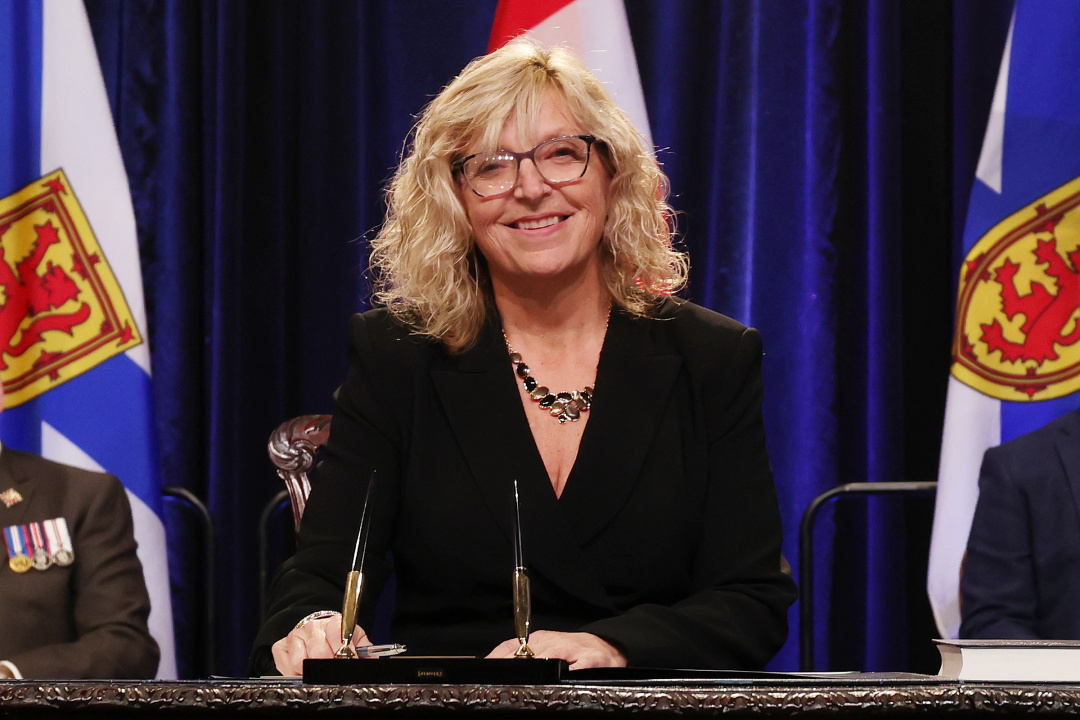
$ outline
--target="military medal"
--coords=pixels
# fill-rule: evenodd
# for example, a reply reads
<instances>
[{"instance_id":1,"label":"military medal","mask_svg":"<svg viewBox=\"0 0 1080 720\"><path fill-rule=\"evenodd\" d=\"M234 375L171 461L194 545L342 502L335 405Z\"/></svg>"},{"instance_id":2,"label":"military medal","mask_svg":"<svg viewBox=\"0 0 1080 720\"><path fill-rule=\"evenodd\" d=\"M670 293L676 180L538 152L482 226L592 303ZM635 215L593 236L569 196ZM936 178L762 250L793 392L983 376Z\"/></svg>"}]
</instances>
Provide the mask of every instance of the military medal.
<instances>
[{"instance_id":1,"label":"military medal","mask_svg":"<svg viewBox=\"0 0 1080 720\"><path fill-rule=\"evenodd\" d=\"M23 540L22 526L10 526L4 528L4 534L8 552L9 559L8 564L12 571L19 573L27 572L32 566L32 562L26 551L26 546Z\"/></svg>"},{"instance_id":2,"label":"military medal","mask_svg":"<svg viewBox=\"0 0 1080 720\"><path fill-rule=\"evenodd\" d=\"M45 549L38 547L34 551L31 557L32 567L36 570L42 571L47 569L53 565L53 559Z\"/></svg>"},{"instance_id":3,"label":"military medal","mask_svg":"<svg viewBox=\"0 0 1080 720\"><path fill-rule=\"evenodd\" d=\"M26 526L29 530L33 548L31 556L32 565L35 570L44 571L53 565L53 558L46 542L43 523L37 522Z\"/></svg>"},{"instance_id":4,"label":"military medal","mask_svg":"<svg viewBox=\"0 0 1080 720\"><path fill-rule=\"evenodd\" d=\"M56 565L63 567L71 565L74 560L74 553L65 518L54 518L44 522L45 533L52 558Z\"/></svg>"},{"instance_id":5,"label":"military medal","mask_svg":"<svg viewBox=\"0 0 1080 720\"><path fill-rule=\"evenodd\" d=\"M8 549L9 567L16 572L23 573L32 568L41 571L47 570L54 565L65 567L74 563L74 550L65 518L54 518L48 520L20 525L15 525L4 528L4 533Z\"/></svg>"}]
</instances>

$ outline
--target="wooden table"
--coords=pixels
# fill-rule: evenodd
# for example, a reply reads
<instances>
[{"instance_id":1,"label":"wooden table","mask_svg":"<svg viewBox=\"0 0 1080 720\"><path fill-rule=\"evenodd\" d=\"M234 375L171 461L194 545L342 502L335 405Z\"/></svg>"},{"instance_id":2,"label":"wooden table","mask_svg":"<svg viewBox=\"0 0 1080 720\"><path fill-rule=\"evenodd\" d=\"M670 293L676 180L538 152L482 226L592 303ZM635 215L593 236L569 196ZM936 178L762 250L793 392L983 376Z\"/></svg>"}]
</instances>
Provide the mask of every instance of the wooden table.
<instances>
[{"instance_id":1,"label":"wooden table","mask_svg":"<svg viewBox=\"0 0 1080 720\"><path fill-rule=\"evenodd\" d=\"M436 685L328 686L285 681L235 680L165 682L0 681L0 718L145 718L186 717L291 718L340 717L432 718L474 716L482 718L622 718L772 717L867 718L1017 718L1023 716L1051 717L1080 715L1080 685L1039 685L942 681L926 676L868 675L808 680L727 681L713 684L565 685L530 686Z\"/></svg>"}]
</instances>

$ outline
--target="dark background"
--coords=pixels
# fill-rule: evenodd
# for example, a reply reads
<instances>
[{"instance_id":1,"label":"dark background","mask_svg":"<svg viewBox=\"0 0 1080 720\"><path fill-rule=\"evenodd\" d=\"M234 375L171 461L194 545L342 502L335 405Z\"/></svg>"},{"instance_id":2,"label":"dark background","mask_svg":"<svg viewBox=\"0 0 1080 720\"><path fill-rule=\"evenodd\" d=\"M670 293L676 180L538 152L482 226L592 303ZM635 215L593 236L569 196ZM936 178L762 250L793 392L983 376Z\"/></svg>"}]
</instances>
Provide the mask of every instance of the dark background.
<instances>
[{"instance_id":1,"label":"dark background","mask_svg":"<svg viewBox=\"0 0 1080 720\"><path fill-rule=\"evenodd\" d=\"M842 482L936 478L961 230L1012 5L1011 0L629 0L626 4L655 143L671 180L681 239L693 262L688 298L760 328L765 340L766 423L785 525L785 554L796 563L798 522L810 498ZM243 674L258 620L258 516L280 487L264 450L270 431L289 416L331 411L331 394L344 373L346 319L367 306L366 240L382 220L382 186L392 171L416 113L467 61L485 51L496 0L278 0L257 3L234 0L86 0L131 184L139 232L154 371L155 408L163 484L187 488L208 504L217 527L215 657L203 660L200 564L193 559L188 517L174 510L168 517L181 675ZM924 586L931 506L927 501L845 501L824 513L815 534L817 668L937 671ZM771 667L782 670L798 666L797 606L788 643ZM274 528L275 553L288 548L287 519L279 513Z\"/></svg>"}]
</instances>

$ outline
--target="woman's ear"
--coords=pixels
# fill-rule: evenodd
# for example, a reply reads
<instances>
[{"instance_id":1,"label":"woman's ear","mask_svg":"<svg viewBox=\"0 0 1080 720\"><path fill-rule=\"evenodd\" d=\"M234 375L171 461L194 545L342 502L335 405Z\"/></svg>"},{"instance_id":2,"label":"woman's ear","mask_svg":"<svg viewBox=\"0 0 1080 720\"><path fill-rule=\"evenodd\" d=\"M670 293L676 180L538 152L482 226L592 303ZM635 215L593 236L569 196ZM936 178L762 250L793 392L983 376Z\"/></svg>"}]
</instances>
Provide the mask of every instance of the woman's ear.
<instances>
[{"instance_id":1,"label":"woman's ear","mask_svg":"<svg viewBox=\"0 0 1080 720\"><path fill-rule=\"evenodd\" d=\"M464 193L471 191L464 179L463 175L459 172L454 172L452 176L452 183L454 187L455 193L462 209L468 219L468 210L465 202Z\"/></svg>"}]
</instances>

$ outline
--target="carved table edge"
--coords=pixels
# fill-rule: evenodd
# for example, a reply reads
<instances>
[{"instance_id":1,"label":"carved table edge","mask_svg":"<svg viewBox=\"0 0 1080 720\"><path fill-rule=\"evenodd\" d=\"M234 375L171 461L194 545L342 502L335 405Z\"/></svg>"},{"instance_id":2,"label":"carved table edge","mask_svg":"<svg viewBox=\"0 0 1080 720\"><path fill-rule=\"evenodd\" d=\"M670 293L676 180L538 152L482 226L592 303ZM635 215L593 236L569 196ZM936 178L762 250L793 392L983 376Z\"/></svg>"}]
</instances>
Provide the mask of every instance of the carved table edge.
<instances>
[{"instance_id":1,"label":"carved table edge","mask_svg":"<svg viewBox=\"0 0 1080 720\"><path fill-rule=\"evenodd\" d=\"M733 714L746 715L828 714L867 710L875 714L988 713L1047 713L1080 714L1080 686L954 683L901 685L726 685L616 686L594 685L554 686L414 685L338 686L236 681L174 682L0 681L0 716L13 709L106 711L110 709L229 710L239 713L309 707L325 712L340 709L375 712L534 711L606 714L622 712L674 715Z\"/></svg>"}]
</instances>

